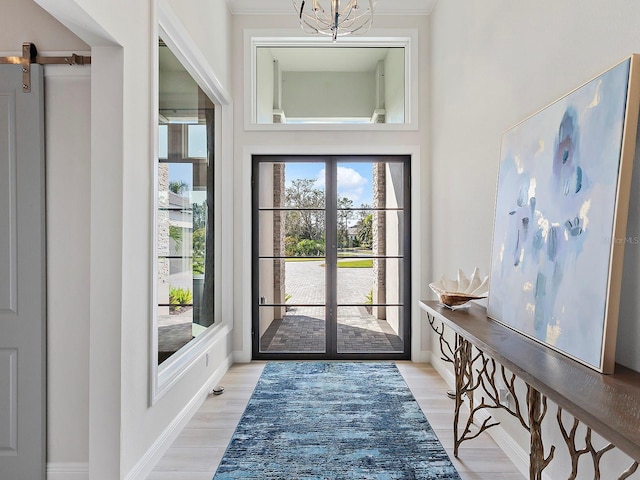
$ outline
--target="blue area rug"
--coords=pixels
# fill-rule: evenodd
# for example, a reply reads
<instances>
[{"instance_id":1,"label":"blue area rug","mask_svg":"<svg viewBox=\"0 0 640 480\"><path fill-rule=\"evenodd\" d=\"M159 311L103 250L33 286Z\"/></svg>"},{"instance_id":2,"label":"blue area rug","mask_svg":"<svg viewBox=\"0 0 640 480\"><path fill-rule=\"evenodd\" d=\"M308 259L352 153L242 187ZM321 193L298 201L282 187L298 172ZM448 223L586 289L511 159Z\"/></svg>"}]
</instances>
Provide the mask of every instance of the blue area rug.
<instances>
[{"instance_id":1,"label":"blue area rug","mask_svg":"<svg viewBox=\"0 0 640 480\"><path fill-rule=\"evenodd\" d=\"M233 479L285 479L289 480L326 479L418 479L459 480L459 476L395 365L391 363L345 362L275 362L267 364L215 475L214 480Z\"/></svg>"}]
</instances>

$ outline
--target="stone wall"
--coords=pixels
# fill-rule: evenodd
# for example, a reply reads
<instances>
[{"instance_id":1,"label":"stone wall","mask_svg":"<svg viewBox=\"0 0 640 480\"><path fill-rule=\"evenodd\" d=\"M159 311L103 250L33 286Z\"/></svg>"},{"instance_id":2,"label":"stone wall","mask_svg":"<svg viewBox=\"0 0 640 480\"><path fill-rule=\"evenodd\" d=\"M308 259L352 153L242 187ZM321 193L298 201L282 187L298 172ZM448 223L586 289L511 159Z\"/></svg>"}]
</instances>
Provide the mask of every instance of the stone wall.
<instances>
[{"instance_id":1,"label":"stone wall","mask_svg":"<svg viewBox=\"0 0 640 480\"><path fill-rule=\"evenodd\" d=\"M273 257L281 257L285 255L285 221L286 213L283 211L273 211ZM277 163L273 165L273 207L278 208L283 207L285 203L285 164L281 163ZM284 303L286 292L285 260L282 258L274 258L273 262L274 280L274 303ZM281 307L274 307L274 319L282 318L285 312L285 308Z\"/></svg>"}]
</instances>

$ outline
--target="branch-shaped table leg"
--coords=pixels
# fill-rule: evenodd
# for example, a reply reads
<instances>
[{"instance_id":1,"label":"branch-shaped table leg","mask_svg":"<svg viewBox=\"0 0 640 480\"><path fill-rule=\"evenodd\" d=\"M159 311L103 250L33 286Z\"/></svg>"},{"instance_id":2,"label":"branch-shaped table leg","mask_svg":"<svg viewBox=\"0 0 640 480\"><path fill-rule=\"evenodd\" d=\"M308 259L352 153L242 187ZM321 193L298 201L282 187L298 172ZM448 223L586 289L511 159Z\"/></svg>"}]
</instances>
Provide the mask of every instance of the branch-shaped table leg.
<instances>
[{"instance_id":1,"label":"branch-shaped table leg","mask_svg":"<svg viewBox=\"0 0 640 480\"><path fill-rule=\"evenodd\" d=\"M598 451L594 446L592 440L592 431L590 427L586 426L585 443L585 447L579 450L576 444L576 436L578 427L580 423L574 416L572 428L568 432L562 418L563 409L558 406L557 413L557 420L564 440L568 448L572 464L572 469L571 474L568 480L574 480L578 478L578 471L580 456L590 453L593 464L594 472L594 480L601 480L600 463L603 455L616 447L610 443ZM638 470L638 462L635 462L625 471L618 477L618 480L625 480Z\"/></svg>"},{"instance_id":2,"label":"branch-shaped table leg","mask_svg":"<svg viewBox=\"0 0 640 480\"><path fill-rule=\"evenodd\" d=\"M430 325L433 331L438 335L442 360L449 363L454 363L455 352L448 340L445 338L444 331L445 331L443 322L439 327L435 324L435 316L427 313L427 318Z\"/></svg>"},{"instance_id":3,"label":"branch-shaped table leg","mask_svg":"<svg viewBox=\"0 0 640 480\"><path fill-rule=\"evenodd\" d=\"M624 472L621 474L618 480L624 480L628 478L636 472L639 466L639 462L636 461Z\"/></svg>"},{"instance_id":4,"label":"branch-shaped table leg","mask_svg":"<svg viewBox=\"0 0 640 480\"><path fill-rule=\"evenodd\" d=\"M542 471L546 468L553 458L555 450L555 446L551 447L549 455L545 458L541 426L547 410L547 398L541 394L531 386L527 385L527 402L529 414L530 442L530 480L542 480Z\"/></svg>"}]
</instances>

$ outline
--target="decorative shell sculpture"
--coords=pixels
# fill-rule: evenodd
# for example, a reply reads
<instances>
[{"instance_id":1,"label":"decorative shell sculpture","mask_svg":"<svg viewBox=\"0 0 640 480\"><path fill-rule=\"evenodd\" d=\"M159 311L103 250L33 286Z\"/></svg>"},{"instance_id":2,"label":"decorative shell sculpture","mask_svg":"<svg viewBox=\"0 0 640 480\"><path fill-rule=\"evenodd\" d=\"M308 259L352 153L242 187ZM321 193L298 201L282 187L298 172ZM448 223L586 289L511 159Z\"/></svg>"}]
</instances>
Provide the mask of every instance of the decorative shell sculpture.
<instances>
[{"instance_id":1,"label":"decorative shell sculpture","mask_svg":"<svg viewBox=\"0 0 640 480\"><path fill-rule=\"evenodd\" d=\"M457 280L446 279L443 274L439 281L429 284L430 287L438 296L440 303L450 308L460 307L471 300L484 298L488 295L489 281L488 275L481 279L479 272L479 268L475 267L473 273L469 279L460 268L458 271Z\"/></svg>"}]
</instances>

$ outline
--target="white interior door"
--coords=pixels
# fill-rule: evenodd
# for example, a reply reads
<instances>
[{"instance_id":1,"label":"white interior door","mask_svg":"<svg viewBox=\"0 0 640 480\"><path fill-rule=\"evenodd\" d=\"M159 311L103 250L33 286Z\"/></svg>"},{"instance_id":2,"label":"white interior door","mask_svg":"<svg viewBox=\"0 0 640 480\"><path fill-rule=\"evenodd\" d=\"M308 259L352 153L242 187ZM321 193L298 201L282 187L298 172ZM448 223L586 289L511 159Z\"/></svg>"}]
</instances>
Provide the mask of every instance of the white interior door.
<instances>
[{"instance_id":1,"label":"white interior door","mask_svg":"<svg viewBox=\"0 0 640 480\"><path fill-rule=\"evenodd\" d=\"M0 479L23 480L45 479L46 447L46 368L45 357L46 335L45 214L44 111L42 66L36 65L31 66L31 93L23 93L22 67L18 65L0 65Z\"/></svg>"}]
</instances>

